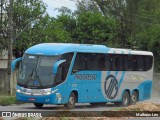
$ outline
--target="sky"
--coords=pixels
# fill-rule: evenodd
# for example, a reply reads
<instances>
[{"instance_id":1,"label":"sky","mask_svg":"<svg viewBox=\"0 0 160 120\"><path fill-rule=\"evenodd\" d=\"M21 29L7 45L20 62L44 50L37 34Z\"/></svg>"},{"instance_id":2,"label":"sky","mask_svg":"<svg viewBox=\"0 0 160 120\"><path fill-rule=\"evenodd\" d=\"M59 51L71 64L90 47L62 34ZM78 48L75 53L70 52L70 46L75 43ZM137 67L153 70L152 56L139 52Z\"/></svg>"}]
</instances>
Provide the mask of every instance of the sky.
<instances>
[{"instance_id":1,"label":"sky","mask_svg":"<svg viewBox=\"0 0 160 120\"><path fill-rule=\"evenodd\" d=\"M58 15L58 11L54 9L58 8L61 8L63 6L68 8L72 10L72 11L76 10L76 6L74 1L68 0L43 0L43 2L47 4L47 11L50 16L55 17Z\"/></svg>"}]
</instances>

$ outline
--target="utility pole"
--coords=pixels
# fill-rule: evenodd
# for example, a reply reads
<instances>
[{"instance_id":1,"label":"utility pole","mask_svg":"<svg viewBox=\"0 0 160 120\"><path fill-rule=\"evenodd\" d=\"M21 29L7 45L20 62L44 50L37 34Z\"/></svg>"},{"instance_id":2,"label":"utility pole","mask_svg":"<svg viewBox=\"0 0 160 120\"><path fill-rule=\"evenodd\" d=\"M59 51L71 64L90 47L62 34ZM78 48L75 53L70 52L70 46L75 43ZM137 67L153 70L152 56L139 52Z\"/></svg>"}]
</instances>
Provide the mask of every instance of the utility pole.
<instances>
[{"instance_id":1,"label":"utility pole","mask_svg":"<svg viewBox=\"0 0 160 120\"><path fill-rule=\"evenodd\" d=\"M12 74L11 70L12 56L13 56L12 53L13 55L12 50L13 36L13 26L12 22L13 10L13 0L9 0L9 7L8 22L8 67L7 65L8 69L8 84L9 82L7 89L8 87L8 91L11 96L12 94Z\"/></svg>"}]
</instances>

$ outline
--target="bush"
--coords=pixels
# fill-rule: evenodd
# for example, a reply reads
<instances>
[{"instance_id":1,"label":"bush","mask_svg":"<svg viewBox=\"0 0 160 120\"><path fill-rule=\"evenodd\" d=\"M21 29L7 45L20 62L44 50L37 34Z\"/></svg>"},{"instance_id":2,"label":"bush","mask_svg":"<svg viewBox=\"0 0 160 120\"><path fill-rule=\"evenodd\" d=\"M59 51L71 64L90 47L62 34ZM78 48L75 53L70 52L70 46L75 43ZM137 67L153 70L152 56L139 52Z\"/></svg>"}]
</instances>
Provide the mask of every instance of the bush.
<instances>
[{"instance_id":1,"label":"bush","mask_svg":"<svg viewBox=\"0 0 160 120\"><path fill-rule=\"evenodd\" d=\"M0 105L5 106L15 104L21 104L23 102L20 102L16 101L16 97L14 96L1 96L0 99Z\"/></svg>"}]
</instances>

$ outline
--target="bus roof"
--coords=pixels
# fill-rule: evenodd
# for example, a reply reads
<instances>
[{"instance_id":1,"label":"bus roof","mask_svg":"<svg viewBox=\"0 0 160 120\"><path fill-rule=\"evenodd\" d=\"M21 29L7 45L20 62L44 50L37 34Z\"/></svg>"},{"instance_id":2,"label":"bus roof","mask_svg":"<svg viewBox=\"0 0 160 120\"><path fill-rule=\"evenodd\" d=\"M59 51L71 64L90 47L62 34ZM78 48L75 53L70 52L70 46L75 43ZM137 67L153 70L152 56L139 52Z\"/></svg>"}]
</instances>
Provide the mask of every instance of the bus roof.
<instances>
[{"instance_id":1,"label":"bus roof","mask_svg":"<svg viewBox=\"0 0 160 120\"><path fill-rule=\"evenodd\" d=\"M128 49L124 49L110 48L103 45L84 44L80 44L66 43L41 43L43 44L39 44L31 47L26 50L25 53L30 54L48 55L59 55L70 52L77 52L94 53L110 53L115 54L113 53L118 54L129 54L146 55L154 55L150 52L144 51L139 51Z\"/></svg>"},{"instance_id":2,"label":"bus roof","mask_svg":"<svg viewBox=\"0 0 160 120\"><path fill-rule=\"evenodd\" d=\"M107 47L103 45L99 45L85 44L80 44L64 43L41 43L43 44L39 44L31 47L26 50L26 53L31 54L35 54L50 55L58 55L70 52L84 52L99 53L107 53L109 51L109 47L108 49Z\"/></svg>"}]
</instances>

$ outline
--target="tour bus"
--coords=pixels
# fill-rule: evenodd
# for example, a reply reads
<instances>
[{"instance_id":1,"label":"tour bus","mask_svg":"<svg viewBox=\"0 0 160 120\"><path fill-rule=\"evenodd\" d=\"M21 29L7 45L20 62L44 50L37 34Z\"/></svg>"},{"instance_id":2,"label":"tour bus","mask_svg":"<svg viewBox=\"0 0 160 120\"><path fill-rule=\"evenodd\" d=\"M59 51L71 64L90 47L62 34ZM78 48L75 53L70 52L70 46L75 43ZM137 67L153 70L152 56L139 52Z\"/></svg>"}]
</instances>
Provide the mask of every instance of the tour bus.
<instances>
[{"instance_id":1,"label":"tour bus","mask_svg":"<svg viewBox=\"0 0 160 120\"><path fill-rule=\"evenodd\" d=\"M117 105L127 106L131 104L135 104L137 101L141 101L145 100L150 99L152 90L153 70L153 55L151 52L143 51L139 51L128 49L122 49L110 48L103 45L82 44L60 43L43 43L31 47L26 50L22 58L16 58L12 63L12 71L14 71L16 64L19 63L19 72L17 80L16 93L16 99L19 101L34 103L34 107L41 108L44 104L65 105L69 109L73 109L76 103L89 103L92 105L96 105L100 104L103 105L109 102L114 103Z\"/></svg>"}]
</instances>

